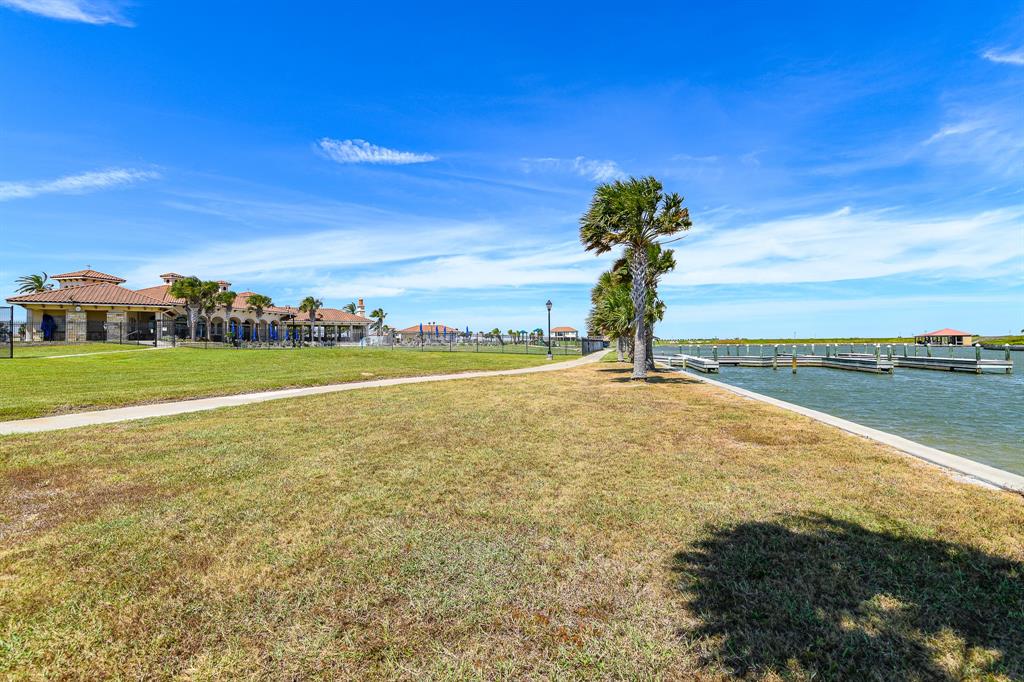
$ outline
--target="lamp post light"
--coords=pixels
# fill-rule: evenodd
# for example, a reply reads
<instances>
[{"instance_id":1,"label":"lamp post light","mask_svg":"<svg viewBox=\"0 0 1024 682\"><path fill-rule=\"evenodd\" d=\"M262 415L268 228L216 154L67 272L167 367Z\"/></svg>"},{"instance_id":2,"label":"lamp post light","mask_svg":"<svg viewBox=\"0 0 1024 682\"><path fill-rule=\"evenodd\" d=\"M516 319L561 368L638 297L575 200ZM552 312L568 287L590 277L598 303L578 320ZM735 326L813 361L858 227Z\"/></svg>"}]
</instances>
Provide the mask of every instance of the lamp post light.
<instances>
[{"instance_id":1,"label":"lamp post light","mask_svg":"<svg viewBox=\"0 0 1024 682\"><path fill-rule=\"evenodd\" d=\"M547 359L552 361L553 357L552 355L551 334L551 315L552 303L550 299L546 302L546 306L548 314L548 346Z\"/></svg>"}]
</instances>

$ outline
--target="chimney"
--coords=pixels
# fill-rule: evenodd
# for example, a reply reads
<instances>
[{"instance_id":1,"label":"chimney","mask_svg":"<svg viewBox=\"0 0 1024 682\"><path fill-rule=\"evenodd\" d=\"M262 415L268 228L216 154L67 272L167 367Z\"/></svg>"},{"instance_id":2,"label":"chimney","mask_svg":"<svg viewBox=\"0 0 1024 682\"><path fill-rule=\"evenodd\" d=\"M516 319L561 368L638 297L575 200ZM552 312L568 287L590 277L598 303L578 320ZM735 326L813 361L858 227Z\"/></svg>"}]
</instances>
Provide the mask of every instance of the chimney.
<instances>
[{"instance_id":1,"label":"chimney","mask_svg":"<svg viewBox=\"0 0 1024 682\"><path fill-rule=\"evenodd\" d=\"M365 307L363 298L359 298L357 302L357 308L356 313L361 317L365 317Z\"/></svg>"}]
</instances>

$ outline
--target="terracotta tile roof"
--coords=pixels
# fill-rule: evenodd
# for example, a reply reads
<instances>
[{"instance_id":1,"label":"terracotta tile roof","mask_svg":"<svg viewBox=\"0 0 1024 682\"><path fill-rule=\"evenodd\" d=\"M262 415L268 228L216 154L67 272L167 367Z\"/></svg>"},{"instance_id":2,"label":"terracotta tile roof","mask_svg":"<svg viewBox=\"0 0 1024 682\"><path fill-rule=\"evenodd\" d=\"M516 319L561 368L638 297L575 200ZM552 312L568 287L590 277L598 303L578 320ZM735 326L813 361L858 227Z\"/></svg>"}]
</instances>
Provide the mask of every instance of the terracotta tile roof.
<instances>
[{"instance_id":1,"label":"terracotta tile roof","mask_svg":"<svg viewBox=\"0 0 1024 682\"><path fill-rule=\"evenodd\" d=\"M972 336L971 332L966 332L948 328L916 335L919 336Z\"/></svg>"},{"instance_id":2,"label":"terracotta tile roof","mask_svg":"<svg viewBox=\"0 0 1024 682\"><path fill-rule=\"evenodd\" d=\"M568 326L560 326L558 327L554 327L550 330L553 332L575 332L579 330Z\"/></svg>"},{"instance_id":3,"label":"terracotta tile roof","mask_svg":"<svg viewBox=\"0 0 1024 682\"><path fill-rule=\"evenodd\" d=\"M184 276L178 273L170 272L171 273L166 273L159 275L162 278L172 278L170 277L184 278Z\"/></svg>"},{"instance_id":4,"label":"terracotta tile roof","mask_svg":"<svg viewBox=\"0 0 1024 682\"><path fill-rule=\"evenodd\" d=\"M99 280L119 284L125 282L125 279L112 275L89 269L53 275L49 278L56 280L67 279L75 279L79 278Z\"/></svg>"},{"instance_id":5,"label":"terracotta tile roof","mask_svg":"<svg viewBox=\"0 0 1024 682\"><path fill-rule=\"evenodd\" d=\"M96 283L16 296L6 299L8 302L21 304L28 303L94 304L105 305L149 306L166 307L167 303L156 298L110 283Z\"/></svg>"},{"instance_id":6,"label":"terracotta tile roof","mask_svg":"<svg viewBox=\"0 0 1024 682\"><path fill-rule=\"evenodd\" d=\"M425 336L426 334L435 335L435 329L437 334L454 333L462 333L462 330L456 329L443 324L422 324L422 330ZM420 331L420 323L401 330L398 333L407 334L418 334Z\"/></svg>"},{"instance_id":7,"label":"terracotta tile roof","mask_svg":"<svg viewBox=\"0 0 1024 682\"><path fill-rule=\"evenodd\" d=\"M136 292L161 301L169 305L182 305L186 302L183 299L171 297L169 293L170 285L164 284L136 290Z\"/></svg>"},{"instance_id":8,"label":"terracotta tile roof","mask_svg":"<svg viewBox=\"0 0 1024 682\"><path fill-rule=\"evenodd\" d=\"M326 322L350 324L369 324L373 322L370 319L353 314L343 310L325 307L317 310L317 320ZM286 306L279 309L279 312L293 314L299 322L308 322L309 318L308 313L300 310L296 307Z\"/></svg>"}]
</instances>

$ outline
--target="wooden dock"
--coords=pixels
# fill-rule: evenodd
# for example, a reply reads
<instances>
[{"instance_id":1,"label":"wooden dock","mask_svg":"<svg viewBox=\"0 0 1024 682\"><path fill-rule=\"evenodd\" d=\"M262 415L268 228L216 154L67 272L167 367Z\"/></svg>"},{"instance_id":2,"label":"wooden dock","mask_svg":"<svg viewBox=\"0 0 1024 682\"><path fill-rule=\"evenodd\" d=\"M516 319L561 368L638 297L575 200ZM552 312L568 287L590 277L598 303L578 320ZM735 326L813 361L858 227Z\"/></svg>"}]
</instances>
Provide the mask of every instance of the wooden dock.
<instances>
[{"instance_id":1,"label":"wooden dock","mask_svg":"<svg viewBox=\"0 0 1024 682\"><path fill-rule=\"evenodd\" d=\"M1012 360L984 358L909 356L893 355L892 360L895 367L939 371L969 372L978 374L989 371L1012 373L1013 365ZM864 354L840 354L840 357L869 357Z\"/></svg>"},{"instance_id":2,"label":"wooden dock","mask_svg":"<svg viewBox=\"0 0 1024 682\"><path fill-rule=\"evenodd\" d=\"M778 347L772 347L770 355L749 353L750 347L746 346L747 354L740 354L740 347L726 347L722 353L718 347L712 347L710 357L683 353L664 353L655 355L655 359L672 367L690 368L705 373L719 373L721 367L770 367L774 369L789 368L794 372L800 367L817 367L875 373L892 374L897 367L902 368L975 373L992 372L1012 373L1013 363L1008 351L1004 358L982 358L979 348L974 357L940 357L932 354L930 348L925 348L927 355L910 355L905 345L902 356L889 345L884 350L878 345L873 353L839 352L839 347L825 344L824 355L812 353L806 354L780 353Z\"/></svg>"},{"instance_id":3,"label":"wooden dock","mask_svg":"<svg viewBox=\"0 0 1024 682\"><path fill-rule=\"evenodd\" d=\"M695 356L683 354L661 355L656 354L653 359L657 362L661 362L666 364L670 367L690 368L705 373L719 373L720 365L718 361L712 358Z\"/></svg>"}]
</instances>

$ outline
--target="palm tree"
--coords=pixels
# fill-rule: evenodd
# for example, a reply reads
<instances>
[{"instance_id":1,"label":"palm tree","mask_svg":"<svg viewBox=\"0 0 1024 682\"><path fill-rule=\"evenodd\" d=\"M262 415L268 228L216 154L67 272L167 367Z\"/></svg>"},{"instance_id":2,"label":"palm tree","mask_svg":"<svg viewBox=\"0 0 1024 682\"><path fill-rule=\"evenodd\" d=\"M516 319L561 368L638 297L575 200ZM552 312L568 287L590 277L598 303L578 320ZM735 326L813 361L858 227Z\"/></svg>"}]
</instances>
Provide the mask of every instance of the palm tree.
<instances>
[{"instance_id":1,"label":"palm tree","mask_svg":"<svg viewBox=\"0 0 1024 682\"><path fill-rule=\"evenodd\" d=\"M308 313L308 316L311 326L310 338L312 342L315 327L317 312L323 305L323 301L312 296L307 296L300 304L299 311Z\"/></svg>"},{"instance_id":2,"label":"palm tree","mask_svg":"<svg viewBox=\"0 0 1024 682\"><path fill-rule=\"evenodd\" d=\"M659 244L655 243L648 247L648 260L647 279L645 283L647 291L647 301L645 313L646 333L646 365L649 370L654 369L653 351L654 335L654 324L664 318L665 304L657 295L657 287L662 276L675 269L674 249L665 249ZM614 263L612 269L620 280L631 286L632 280L628 265L631 255L628 248L626 254Z\"/></svg>"},{"instance_id":3,"label":"palm tree","mask_svg":"<svg viewBox=\"0 0 1024 682\"><path fill-rule=\"evenodd\" d=\"M210 339L212 315L218 305L219 284L212 281L203 281L200 290L200 312L205 319L205 337L208 342Z\"/></svg>"},{"instance_id":4,"label":"palm tree","mask_svg":"<svg viewBox=\"0 0 1024 682\"><path fill-rule=\"evenodd\" d=\"M614 269L602 273L591 292L592 308L587 320L587 327L594 333L606 336L616 341L617 361L623 361L626 351L632 357L633 325L633 307L630 295L630 284L621 277L621 272Z\"/></svg>"},{"instance_id":5,"label":"palm tree","mask_svg":"<svg viewBox=\"0 0 1024 682\"><path fill-rule=\"evenodd\" d=\"M378 335L383 335L386 326L384 323L385 318L387 317L387 313L381 308L377 308L370 313L370 316L374 321L373 327L376 331Z\"/></svg>"},{"instance_id":6,"label":"palm tree","mask_svg":"<svg viewBox=\"0 0 1024 682\"><path fill-rule=\"evenodd\" d=\"M43 272L40 274L32 274L19 277L16 281L17 288L16 291L19 294L27 294L53 290L53 284L47 282L48 278L47 273Z\"/></svg>"},{"instance_id":7,"label":"palm tree","mask_svg":"<svg viewBox=\"0 0 1024 682\"><path fill-rule=\"evenodd\" d=\"M262 320L262 316L265 310L273 305L272 298L261 294L251 294L247 300L247 307L255 314L257 323L257 339L259 342L259 325Z\"/></svg>"},{"instance_id":8,"label":"palm tree","mask_svg":"<svg viewBox=\"0 0 1024 682\"><path fill-rule=\"evenodd\" d=\"M203 281L193 275L175 281L168 291L171 297L183 299L189 328L190 340L194 342L196 338L196 327L199 315L203 308L208 293Z\"/></svg>"},{"instance_id":9,"label":"palm tree","mask_svg":"<svg viewBox=\"0 0 1024 682\"><path fill-rule=\"evenodd\" d=\"M225 331L224 336L226 338L234 305L237 295L234 291L226 290L224 291L219 291L214 298L217 304L225 309Z\"/></svg>"},{"instance_id":10,"label":"palm tree","mask_svg":"<svg viewBox=\"0 0 1024 682\"><path fill-rule=\"evenodd\" d=\"M587 251L603 254L620 245L630 247L628 263L631 276L631 298L634 310L634 353L632 379L647 380L647 325L645 320L649 259L648 248L660 238L674 235L689 228L691 224L687 208L683 207L683 198L675 193L665 194L661 183L652 176L601 184L596 189L589 208L580 220L580 238Z\"/></svg>"},{"instance_id":11,"label":"palm tree","mask_svg":"<svg viewBox=\"0 0 1024 682\"><path fill-rule=\"evenodd\" d=\"M356 314L357 309L357 305L355 302L351 302L347 304L341 308L346 312L352 314Z\"/></svg>"}]
</instances>

